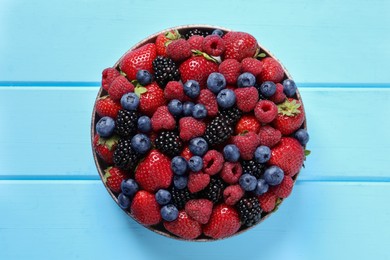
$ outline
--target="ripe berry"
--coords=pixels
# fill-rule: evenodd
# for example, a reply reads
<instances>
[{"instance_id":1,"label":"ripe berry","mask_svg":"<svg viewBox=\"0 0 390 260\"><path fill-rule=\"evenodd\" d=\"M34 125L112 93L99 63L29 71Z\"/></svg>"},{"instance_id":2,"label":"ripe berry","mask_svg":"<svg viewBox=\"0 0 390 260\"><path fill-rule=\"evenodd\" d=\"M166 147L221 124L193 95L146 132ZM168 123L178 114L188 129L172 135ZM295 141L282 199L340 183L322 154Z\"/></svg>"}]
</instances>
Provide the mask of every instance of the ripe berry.
<instances>
[{"instance_id":1,"label":"ripe berry","mask_svg":"<svg viewBox=\"0 0 390 260\"><path fill-rule=\"evenodd\" d=\"M270 97L275 94L276 90L276 84L274 82L270 81L266 81L262 83L260 87L260 93L265 97Z\"/></svg>"},{"instance_id":2,"label":"ripe berry","mask_svg":"<svg viewBox=\"0 0 390 260\"><path fill-rule=\"evenodd\" d=\"M220 91L217 96L217 102L219 106L225 109L228 108L232 107L236 102L236 97L235 92L229 89L224 89Z\"/></svg>"},{"instance_id":3,"label":"ripe berry","mask_svg":"<svg viewBox=\"0 0 390 260\"><path fill-rule=\"evenodd\" d=\"M142 116L138 118L138 124L137 122L138 129L140 132L145 133L149 133L152 129L151 123L151 119L147 116Z\"/></svg>"},{"instance_id":4,"label":"ripe berry","mask_svg":"<svg viewBox=\"0 0 390 260\"><path fill-rule=\"evenodd\" d=\"M284 94L285 93L287 97L293 97L295 95L297 87L294 81L290 79L287 79L283 81Z\"/></svg>"},{"instance_id":5,"label":"ripe berry","mask_svg":"<svg viewBox=\"0 0 390 260\"><path fill-rule=\"evenodd\" d=\"M206 141L201 137L197 137L190 140L189 147L190 151L195 155L202 156L206 153L208 149L208 145Z\"/></svg>"},{"instance_id":6,"label":"ripe berry","mask_svg":"<svg viewBox=\"0 0 390 260\"><path fill-rule=\"evenodd\" d=\"M212 72L208 77L207 82L207 86L214 94L218 94L218 92L226 87L226 80L223 74L216 72Z\"/></svg>"},{"instance_id":7,"label":"ripe berry","mask_svg":"<svg viewBox=\"0 0 390 260\"><path fill-rule=\"evenodd\" d=\"M186 186L187 188L188 181L188 177L183 175L174 175L173 182L174 186L178 189L181 190L185 188Z\"/></svg>"},{"instance_id":8,"label":"ripe berry","mask_svg":"<svg viewBox=\"0 0 390 260\"><path fill-rule=\"evenodd\" d=\"M233 144L229 144L224 147L223 152L225 160L231 162L237 162L240 157L240 153L238 148L237 146Z\"/></svg>"},{"instance_id":9,"label":"ripe berry","mask_svg":"<svg viewBox=\"0 0 390 260\"><path fill-rule=\"evenodd\" d=\"M199 172L203 167L203 161L201 157L196 155L192 157L191 157L188 162L188 168L193 172Z\"/></svg>"},{"instance_id":10,"label":"ripe berry","mask_svg":"<svg viewBox=\"0 0 390 260\"><path fill-rule=\"evenodd\" d=\"M134 150L138 153L143 154L147 153L150 150L151 146L151 142L149 138L149 137L144 134L137 134L131 138L131 145Z\"/></svg>"},{"instance_id":11,"label":"ripe berry","mask_svg":"<svg viewBox=\"0 0 390 260\"><path fill-rule=\"evenodd\" d=\"M129 197L133 197L135 194L139 189L139 187L137 183L134 179L126 179L128 180L123 180L121 184L121 190L123 194Z\"/></svg>"},{"instance_id":12,"label":"ripe berry","mask_svg":"<svg viewBox=\"0 0 390 260\"><path fill-rule=\"evenodd\" d=\"M181 101L177 99L172 99L168 104L168 109L170 113L174 116L180 116L182 114L183 110L183 105Z\"/></svg>"},{"instance_id":13,"label":"ripe berry","mask_svg":"<svg viewBox=\"0 0 390 260\"><path fill-rule=\"evenodd\" d=\"M125 210L129 208L131 204L131 199L127 196L122 193L121 192L118 196L118 203L121 208Z\"/></svg>"},{"instance_id":14,"label":"ripe berry","mask_svg":"<svg viewBox=\"0 0 390 260\"><path fill-rule=\"evenodd\" d=\"M226 48L225 45L224 41L220 36L214 35L208 35L210 36L206 36L203 41L203 51L212 56L220 56L224 53Z\"/></svg>"},{"instance_id":15,"label":"ripe berry","mask_svg":"<svg viewBox=\"0 0 390 260\"><path fill-rule=\"evenodd\" d=\"M246 72L242 74L238 77L237 83L238 87L250 87L255 85L256 81L256 79L254 75L248 72Z\"/></svg>"},{"instance_id":16,"label":"ripe berry","mask_svg":"<svg viewBox=\"0 0 390 260\"><path fill-rule=\"evenodd\" d=\"M299 129L294 135L295 138L299 141L302 146L304 146L308 143L309 139L309 136L306 130L304 129Z\"/></svg>"},{"instance_id":17,"label":"ripe berry","mask_svg":"<svg viewBox=\"0 0 390 260\"><path fill-rule=\"evenodd\" d=\"M138 70L136 76L137 82L144 86L148 85L152 82L153 78L151 73L149 71L145 70Z\"/></svg>"},{"instance_id":18,"label":"ripe berry","mask_svg":"<svg viewBox=\"0 0 390 260\"><path fill-rule=\"evenodd\" d=\"M166 221L171 222L177 219L179 214L178 210L174 205L170 204L162 207L160 211L162 219L163 219Z\"/></svg>"},{"instance_id":19,"label":"ripe berry","mask_svg":"<svg viewBox=\"0 0 390 260\"><path fill-rule=\"evenodd\" d=\"M284 177L284 173L282 169L280 167L276 166L272 166L268 168L267 168L264 173L264 178L267 184L272 185L272 186L277 185L281 183Z\"/></svg>"},{"instance_id":20,"label":"ripe berry","mask_svg":"<svg viewBox=\"0 0 390 260\"><path fill-rule=\"evenodd\" d=\"M263 179L258 179L257 181L257 185L255 190L255 194L258 195L258 196L263 194L267 192L269 188L269 186L265 180Z\"/></svg>"},{"instance_id":21,"label":"ripe berry","mask_svg":"<svg viewBox=\"0 0 390 260\"><path fill-rule=\"evenodd\" d=\"M207 115L207 111L206 107L202 104L196 104L193 108L192 112L192 116L197 119L202 119L206 117Z\"/></svg>"},{"instance_id":22,"label":"ripe berry","mask_svg":"<svg viewBox=\"0 0 390 260\"><path fill-rule=\"evenodd\" d=\"M161 205L165 205L168 204L171 200L171 195L169 191L164 189L160 189L156 192L155 196L157 203Z\"/></svg>"},{"instance_id":23,"label":"ripe berry","mask_svg":"<svg viewBox=\"0 0 390 260\"><path fill-rule=\"evenodd\" d=\"M130 111L136 111L139 105L139 98L135 93L131 92L123 95L120 101L121 104L123 108Z\"/></svg>"},{"instance_id":24,"label":"ripe berry","mask_svg":"<svg viewBox=\"0 0 390 260\"><path fill-rule=\"evenodd\" d=\"M114 131L115 127L115 121L110 117L107 116L103 117L97 122L96 127L96 132L102 137L108 137L112 135Z\"/></svg>"},{"instance_id":25,"label":"ripe berry","mask_svg":"<svg viewBox=\"0 0 390 260\"><path fill-rule=\"evenodd\" d=\"M188 80L188 81L184 83L183 88L184 88L184 92L187 96L191 98L195 98L199 96L200 92L200 86L198 82L194 80Z\"/></svg>"},{"instance_id":26,"label":"ripe berry","mask_svg":"<svg viewBox=\"0 0 390 260\"><path fill-rule=\"evenodd\" d=\"M276 105L271 101L267 100L260 100L256 105L255 110L254 108L254 113L259 122L264 124L269 123L275 119L278 113L278 109Z\"/></svg>"},{"instance_id":27,"label":"ripe berry","mask_svg":"<svg viewBox=\"0 0 390 260\"><path fill-rule=\"evenodd\" d=\"M187 101L185 103L184 101L183 108L183 115L186 116L192 116L192 112L195 105L193 102Z\"/></svg>"},{"instance_id":28,"label":"ripe berry","mask_svg":"<svg viewBox=\"0 0 390 260\"><path fill-rule=\"evenodd\" d=\"M173 172L177 175L183 175L186 173L188 166L187 161L183 158L185 157L180 156L176 156L172 158L171 163L171 168Z\"/></svg>"},{"instance_id":29,"label":"ripe berry","mask_svg":"<svg viewBox=\"0 0 390 260\"><path fill-rule=\"evenodd\" d=\"M271 151L269 147L265 146L259 146L255 151L255 160L259 163L265 163L269 160L271 155Z\"/></svg>"},{"instance_id":30,"label":"ripe berry","mask_svg":"<svg viewBox=\"0 0 390 260\"><path fill-rule=\"evenodd\" d=\"M224 35L223 31L219 29L215 29L214 31L213 29L212 35L219 35L217 36L222 37Z\"/></svg>"},{"instance_id":31,"label":"ripe berry","mask_svg":"<svg viewBox=\"0 0 390 260\"><path fill-rule=\"evenodd\" d=\"M246 191L252 191L256 189L257 181L257 179L253 176L249 174L244 174L240 177L239 182L240 186Z\"/></svg>"}]
</instances>

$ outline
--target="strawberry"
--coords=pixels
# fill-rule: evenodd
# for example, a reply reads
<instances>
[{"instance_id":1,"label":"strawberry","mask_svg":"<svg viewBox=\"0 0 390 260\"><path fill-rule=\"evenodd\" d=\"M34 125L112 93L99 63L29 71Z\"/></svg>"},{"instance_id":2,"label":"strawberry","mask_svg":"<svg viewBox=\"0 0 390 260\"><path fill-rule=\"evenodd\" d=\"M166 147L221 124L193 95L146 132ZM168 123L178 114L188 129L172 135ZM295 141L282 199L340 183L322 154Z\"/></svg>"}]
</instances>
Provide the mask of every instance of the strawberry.
<instances>
[{"instance_id":1,"label":"strawberry","mask_svg":"<svg viewBox=\"0 0 390 260\"><path fill-rule=\"evenodd\" d=\"M230 184L234 184L238 183L239 179L241 176L243 171L242 168L241 164L238 162L225 162L223 165L222 172L221 170L220 176L226 183Z\"/></svg>"},{"instance_id":2,"label":"strawberry","mask_svg":"<svg viewBox=\"0 0 390 260\"><path fill-rule=\"evenodd\" d=\"M283 90L284 88L282 84L281 83L277 83L276 86L276 92L270 98L269 96L269 100L273 101L275 104L279 104L284 102L286 100L286 96Z\"/></svg>"},{"instance_id":3,"label":"strawberry","mask_svg":"<svg viewBox=\"0 0 390 260\"><path fill-rule=\"evenodd\" d=\"M119 111L122 108L120 103L119 102L115 102L111 97L107 95L108 96L103 96L97 99L95 107L96 111L96 113L101 117L108 116L114 119L116 119L117 116Z\"/></svg>"},{"instance_id":4,"label":"strawberry","mask_svg":"<svg viewBox=\"0 0 390 260\"><path fill-rule=\"evenodd\" d=\"M102 71L102 86L104 90L108 91L111 84L114 80L114 79L120 75L120 72L114 68L110 68L112 67L108 68L107 68Z\"/></svg>"},{"instance_id":5,"label":"strawberry","mask_svg":"<svg viewBox=\"0 0 390 260\"><path fill-rule=\"evenodd\" d=\"M259 201L261 209L265 212L271 212L275 208L277 197L275 194L270 191L267 192L257 197Z\"/></svg>"},{"instance_id":6,"label":"strawberry","mask_svg":"<svg viewBox=\"0 0 390 260\"><path fill-rule=\"evenodd\" d=\"M206 174L202 172L190 172L190 173L188 177L188 182L187 187L188 185L188 189L191 193L195 193L200 191L207 187L207 186L210 182L210 175Z\"/></svg>"},{"instance_id":7,"label":"strawberry","mask_svg":"<svg viewBox=\"0 0 390 260\"><path fill-rule=\"evenodd\" d=\"M238 88L234 90L236 97L236 104L238 108L244 112L248 112L252 111L255 107L259 99L258 90L254 87L247 87L245 88Z\"/></svg>"},{"instance_id":8,"label":"strawberry","mask_svg":"<svg viewBox=\"0 0 390 260\"><path fill-rule=\"evenodd\" d=\"M251 35L247 33L243 32L232 32L234 31L226 33L222 38L225 42L226 49L224 55L224 59L235 59L241 62L245 58L254 56L258 47L257 40Z\"/></svg>"},{"instance_id":9,"label":"strawberry","mask_svg":"<svg viewBox=\"0 0 390 260\"><path fill-rule=\"evenodd\" d=\"M216 35L209 35L204 38L202 47L203 47L204 52L212 56L221 56L224 52L226 48L225 45L224 40L220 37Z\"/></svg>"},{"instance_id":10,"label":"strawberry","mask_svg":"<svg viewBox=\"0 0 390 260\"><path fill-rule=\"evenodd\" d=\"M223 195L225 203L228 205L232 206L234 205L244 196L245 192L238 183L235 185L231 185L225 188L224 192L223 190Z\"/></svg>"},{"instance_id":11,"label":"strawberry","mask_svg":"<svg viewBox=\"0 0 390 260\"><path fill-rule=\"evenodd\" d=\"M116 193L120 193L121 191L121 185L122 181L127 179L128 177L126 172L116 167L108 167L105 171L104 175L103 176L103 181L112 192Z\"/></svg>"},{"instance_id":12,"label":"strawberry","mask_svg":"<svg viewBox=\"0 0 390 260\"><path fill-rule=\"evenodd\" d=\"M189 100L189 98L185 95L182 82L176 81L169 81L166 86L164 90L164 95L167 100L177 99L183 102Z\"/></svg>"},{"instance_id":13,"label":"strawberry","mask_svg":"<svg viewBox=\"0 0 390 260\"><path fill-rule=\"evenodd\" d=\"M195 220L201 224L206 224L209 220L212 212L213 206L213 205L212 201L205 199L195 199L188 201L185 206L185 211L191 218Z\"/></svg>"},{"instance_id":14,"label":"strawberry","mask_svg":"<svg viewBox=\"0 0 390 260\"><path fill-rule=\"evenodd\" d=\"M156 84L158 83L153 82L152 84L145 86L146 92L141 94L140 99L139 107L138 108L140 112L145 114L150 117L151 117L157 109L159 107L164 105L166 101L164 97L164 93L162 89Z\"/></svg>"},{"instance_id":15,"label":"strawberry","mask_svg":"<svg viewBox=\"0 0 390 260\"><path fill-rule=\"evenodd\" d=\"M277 129L284 135L290 135L301 127L304 121L305 117L304 111L302 105L300 101L292 98L288 98L285 102L282 103L277 106L278 110L278 113L274 122L273 121L273 126Z\"/></svg>"},{"instance_id":16,"label":"strawberry","mask_svg":"<svg viewBox=\"0 0 390 260\"><path fill-rule=\"evenodd\" d=\"M203 232L205 235L215 239L225 238L234 234L238 231L241 226L239 215L235 208L226 204L222 203L223 204L216 205L214 208L209 221L203 228Z\"/></svg>"},{"instance_id":17,"label":"strawberry","mask_svg":"<svg viewBox=\"0 0 390 260\"><path fill-rule=\"evenodd\" d=\"M239 149L241 158L245 160L250 160L253 158L255 150L259 146L260 142L260 140L258 136L255 132L248 132L235 136L233 136L232 141L232 143L236 145Z\"/></svg>"},{"instance_id":18,"label":"strawberry","mask_svg":"<svg viewBox=\"0 0 390 260\"><path fill-rule=\"evenodd\" d=\"M113 164L113 155L117 144L119 139L118 136L113 136L108 139L100 137L98 134L95 134L93 141L93 146L95 151L101 159L108 164Z\"/></svg>"},{"instance_id":19,"label":"strawberry","mask_svg":"<svg viewBox=\"0 0 390 260\"><path fill-rule=\"evenodd\" d=\"M184 117L179 120L179 132L180 138L184 141L188 141L193 138L195 137L199 137L203 135L206 129L206 124L202 121L196 119L192 117Z\"/></svg>"},{"instance_id":20,"label":"strawberry","mask_svg":"<svg viewBox=\"0 0 390 260\"><path fill-rule=\"evenodd\" d=\"M244 132L245 131L251 131L257 133L259 132L261 126L258 120L251 114L246 114L242 116L238 122L235 128L235 134L238 135Z\"/></svg>"},{"instance_id":21,"label":"strawberry","mask_svg":"<svg viewBox=\"0 0 390 260\"><path fill-rule=\"evenodd\" d=\"M188 161L193 155L189 148L189 146L185 146L181 153L181 156L185 158Z\"/></svg>"},{"instance_id":22,"label":"strawberry","mask_svg":"<svg viewBox=\"0 0 390 260\"><path fill-rule=\"evenodd\" d=\"M283 180L282 181L279 185L273 186L270 187L270 190L279 198L286 198L291 194L293 187L294 183L293 179L289 176L284 176Z\"/></svg>"},{"instance_id":23,"label":"strawberry","mask_svg":"<svg viewBox=\"0 0 390 260\"><path fill-rule=\"evenodd\" d=\"M156 51L158 56L166 56L166 48L171 42L180 38L180 35L178 31L176 30L171 30L167 32L159 34L156 39L155 46L156 44Z\"/></svg>"},{"instance_id":24,"label":"strawberry","mask_svg":"<svg viewBox=\"0 0 390 260\"><path fill-rule=\"evenodd\" d=\"M202 227L200 223L199 223L195 220L189 217L186 212L184 210L180 211L179 210L179 215L177 219L171 222L164 221L163 224L165 228L166 229L173 234L179 237L184 239L191 240L196 238L202 234Z\"/></svg>"},{"instance_id":25,"label":"strawberry","mask_svg":"<svg viewBox=\"0 0 390 260\"><path fill-rule=\"evenodd\" d=\"M256 105L254 109L254 112L255 116L259 122L264 124L272 122L274 120L278 113L278 109L276 105L272 101L266 100L260 100Z\"/></svg>"},{"instance_id":26,"label":"strawberry","mask_svg":"<svg viewBox=\"0 0 390 260\"><path fill-rule=\"evenodd\" d=\"M197 81L202 89L206 86L207 79L209 75L213 72L217 72L218 70L218 65L214 62L206 59L205 57L201 56L196 56L190 58L186 60L180 65L179 69L181 76L182 82L184 83L191 79Z\"/></svg>"},{"instance_id":27,"label":"strawberry","mask_svg":"<svg viewBox=\"0 0 390 260\"><path fill-rule=\"evenodd\" d=\"M250 57L246 58L244 58L241 62L241 66L242 70L241 70L244 74L244 72L248 72L252 74L256 77L261 73L262 69L262 62L254 58Z\"/></svg>"},{"instance_id":28,"label":"strawberry","mask_svg":"<svg viewBox=\"0 0 390 260\"><path fill-rule=\"evenodd\" d=\"M113 82L112 82L108 91L108 93L113 100L116 101L120 101L121 98L124 94L135 91L134 90L134 85L130 82L124 76L120 75L121 76L116 77Z\"/></svg>"},{"instance_id":29,"label":"strawberry","mask_svg":"<svg viewBox=\"0 0 390 260\"><path fill-rule=\"evenodd\" d=\"M176 127L176 123L175 119L169 111L167 106L160 106L153 115L151 119L151 121L152 129L156 132L163 129L168 130L172 130Z\"/></svg>"},{"instance_id":30,"label":"strawberry","mask_svg":"<svg viewBox=\"0 0 390 260\"><path fill-rule=\"evenodd\" d=\"M272 82L277 83L281 82L284 76L284 71L282 67L278 61L270 57L269 57L262 59L262 70L260 74L258 75L257 80L261 82L270 81L274 81Z\"/></svg>"},{"instance_id":31,"label":"strawberry","mask_svg":"<svg viewBox=\"0 0 390 260\"><path fill-rule=\"evenodd\" d=\"M148 43L132 51L125 54L122 58L119 64L120 70L124 72L129 80L133 80L136 79L136 74L138 70L146 70L153 74L153 68L152 61L156 58L157 54L156 49L156 45L153 43Z\"/></svg>"},{"instance_id":32,"label":"strawberry","mask_svg":"<svg viewBox=\"0 0 390 260\"><path fill-rule=\"evenodd\" d=\"M265 125L260 128L259 132L260 144L266 146L270 148L274 147L280 140L281 138L281 132L278 130L268 125Z\"/></svg>"},{"instance_id":33,"label":"strawberry","mask_svg":"<svg viewBox=\"0 0 390 260\"><path fill-rule=\"evenodd\" d=\"M216 150L210 150L206 152L206 153L203 157L203 172L210 175L214 175L221 171L222 168L224 163L224 158L222 154Z\"/></svg>"},{"instance_id":34,"label":"strawberry","mask_svg":"<svg viewBox=\"0 0 390 260\"><path fill-rule=\"evenodd\" d=\"M203 51L203 43L204 37L200 35L192 35L187 41L190 45L192 50L196 50Z\"/></svg>"},{"instance_id":35,"label":"strawberry","mask_svg":"<svg viewBox=\"0 0 390 260\"><path fill-rule=\"evenodd\" d=\"M305 157L303 148L300 144L295 138L287 137L282 137L280 141L276 146L271 149L271 157L267 164L279 166L283 170L285 175L293 176L299 172L303 164L304 158Z\"/></svg>"},{"instance_id":36,"label":"strawberry","mask_svg":"<svg viewBox=\"0 0 390 260\"><path fill-rule=\"evenodd\" d=\"M184 39L179 39L174 41L173 41L167 46L166 51L167 57L171 58L173 61L178 62L178 63L187 59L191 57L192 56L191 47L189 43Z\"/></svg>"},{"instance_id":37,"label":"strawberry","mask_svg":"<svg viewBox=\"0 0 390 260\"><path fill-rule=\"evenodd\" d=\"M202 89L200 92L200 94L197 99L197 103L203 104L206 107L207 111L207 116L212 117L216 116L218 112L218 105L216 97L209 89Z\"/></svg>"},{"instance_id":38,"label":"strawberry","mask_svg":"<svg viewBox=\"0 0 390 260\"><path fill-rule=\"evenodd\" d=\"M221 74L224 75L227 84L229 84L233 85L237 83L237 80L239 76L241 73L241 63L234 59L226 59L224 60L223 60L218 69Z\"/></svg>"},{"instance_id":39,"label":"strawberry","mask_svg":"<svg viewBox=\"0 0 390 260\"><path fill-rule=\"evenodd\" d=\"M173 177L173 173L170 166L170 159L165 155L161 153L157 150L151 150L148 154L139 164L135 172L135 179L142 189L152 192L154 192L161 188L165 189L169 187L172 181Z\"/></svg>"},{"instance_id":40,"label":"strawberry","mask_svg":"<svg viewBox=\"0 0 390 260\"><path fill-rule=\"evenodd\" d=\"M132 201L131 206L131 214L137 221L146 226L158 224L162 219L160 213L160 207L155 198L154 194L148 192L143 190L139 190L135 195Z\"/></svg>"}]
</instances>

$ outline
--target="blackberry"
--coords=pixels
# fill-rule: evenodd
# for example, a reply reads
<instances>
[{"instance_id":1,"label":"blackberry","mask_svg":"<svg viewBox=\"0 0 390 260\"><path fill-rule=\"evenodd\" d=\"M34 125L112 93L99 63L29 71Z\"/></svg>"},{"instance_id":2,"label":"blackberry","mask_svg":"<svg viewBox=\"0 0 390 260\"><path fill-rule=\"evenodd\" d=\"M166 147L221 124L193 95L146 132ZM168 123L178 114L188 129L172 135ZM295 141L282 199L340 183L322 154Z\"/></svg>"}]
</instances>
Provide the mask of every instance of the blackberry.
<instances>
[{"instance_id":1,"label":"blackberry","mask_svg":"<svg viewBox=\"0 0 390 260\"><path fill-rule=\"evenodd\" d=\"M118 113L118 115L115 124L116 129L116 133L122 137L127 138L131 137L136 131L137 129L137 125L138 115L136 111L130 111L122 109Z\"/></svg>"},{"instance_id":2,"label":"blackberry","mask_svg":"<svg viewBox=\"0 0 390 260\"><path fill-rule=\"evenodd\" d=\"M157 58L153 60L154 77L157 83L161 88L165 88L166 84L170 81L179 81L180 79L180 74L178 69L174 61L168 57L158 56Z\"/></svg>"},{"instance_id":3,"label":"blackberry","mask_svg":"<svg viewBox=\"0 0 390 260\"><path fill-rule=\"evenodd\" d=\"M173 157L180 154L181 151L183 147L182 141L180 138L178 133L174 131L161 131L157 136L155 140L155 144L156 148L162 152L162 153L171 157Z\"/></svg>"},{"instance_id":4,"label":"blackberry","mask_svg":"<svg viewBox=\"0 0 390 260\"><path fill-rule=\"evenodd\" d=\"M204 138L208 143L211 146L217 145L222 143L226 141L233 134L236 122L241 118L242 112L237 108L232 108L225 110L219 111L217 115L207 126L205 131Z\"/></svg>"},{"instance_id":5,"label":"blackberry","mask_svg":"<svg viewBox=\"0 0 390 260\"><path fill-rule=\"evenodd\" d=\"M254 160L244 160L241 162L243 173L247 173L251 175L252 175L258 179L262 177L265 170L265 165L259 163Z\"/></svg>"},{"instance_id":6,"label":"blackberry","mask_svg":"<svg viewBox=\"0 0 390 260\"><path fill-rule=\"evenodd\" d=\"M189 30L189 31L184 34L186 35L184 35L186 39L189 39L191 36L196 35L200 35L204 37L208 36L209 34L210 36L210 32L202 30L195 28L196 29Z\"/></svg>"},{"instance_id":7,"label":"blackberry","mask_svg":"<svg viewBox=\"0 0 390 260\"><path fill-rule=\"evenodd\" d=\"M217 203L223 199L223 192L226 186L224 182L219 178L212 178L211 177L210 182L206 188L204 190L200 191L200 197L207 199L213 202L214 204Z\"/></svg>"},{"instance_id":8,"label":"blackberry","mask_svg":"<svg viewBox=\"0 0 390 260\"><path fill-rule=\"evenodd\" d=\"M236 205L237 209L239 213L242 224L249 227L256 224L257 223L261 220L261 214L262 212L259 201L256 197L251 197L247 198L242 198Z\"/></svg>"},{"instance_id":9,"label":"blackberry","mask_svg":"<svg viewBox=\"0 0 390 260\"><path fill-rule=\"evenodd\" d=\"M140 154L139 154L132 149L131 144L131 140L129 139L120 139L115 150L113 157L114 163L117 167L127 171L133 171L137 165L140 158Z\"/></svg>"},{"instance_id":10,"label":"blackberry","mask_svg":"<svg viewBox=\"0 0 390 260\"><path fill-rule=\"evenodd\" d=\"M183 189L178 189L173 186L170 191L171 195L171 200L172 204L176 206L179 210L184 208L186 203L190 200L194 198L193 194L190 193L187 187Z\"/></svg>"}]
</instances>

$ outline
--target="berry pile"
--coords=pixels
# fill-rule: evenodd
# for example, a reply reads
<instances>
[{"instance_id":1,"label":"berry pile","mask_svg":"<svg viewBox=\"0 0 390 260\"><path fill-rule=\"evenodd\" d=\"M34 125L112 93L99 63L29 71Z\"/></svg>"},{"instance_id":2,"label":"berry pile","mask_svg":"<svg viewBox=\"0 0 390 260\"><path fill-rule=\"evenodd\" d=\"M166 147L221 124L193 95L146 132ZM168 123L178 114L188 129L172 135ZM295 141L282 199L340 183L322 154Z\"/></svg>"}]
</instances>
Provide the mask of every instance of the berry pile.
<instances>
[{"instance_id":1,"label":"berry pile","mask_svg":"<svg viewBox=\"0 0 390 260\"><path fill-rule=\"evenodd\" d=\"M105 69L102 74L102 89L95 105L93 145L102 179L118 202L119 206L140 223L152 229L187 240L202 239L218 239L228 237L259 223L264 217L275 210L281 201L291 193L295 180L305 160L305 149L309 136L304 126L305 112L294 81L289 79L279 62L261 48L255 38L248 33L197 28L179 30L171 30L156 37L154 42L150 41L125 54L115 67Z\"/></svg>"}]
</instances>

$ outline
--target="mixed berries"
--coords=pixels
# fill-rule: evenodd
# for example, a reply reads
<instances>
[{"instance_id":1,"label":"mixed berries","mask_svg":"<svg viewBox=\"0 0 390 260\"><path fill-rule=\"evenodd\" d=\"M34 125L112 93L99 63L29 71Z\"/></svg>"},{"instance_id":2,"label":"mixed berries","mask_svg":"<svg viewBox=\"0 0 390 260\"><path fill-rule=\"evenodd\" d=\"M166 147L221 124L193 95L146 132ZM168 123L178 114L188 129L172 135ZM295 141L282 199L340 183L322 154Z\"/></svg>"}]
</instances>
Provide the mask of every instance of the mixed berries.
<instances>
[{"instance_id":1,"label":"mixed berries","mask_svg":"<svg viewBox=\"0 0 390 260\"><path fill-rule=\"evenodd\" d=\"M257 224L270 213L276 210L282 199L288 197L292 191L296 177L305 159L305 149L309 136L304 126L305 113L294 81L288 78L279 62L261 49L254 36L243 32L226 32L219 30L196 29L171 30L157 36L155 40L125 54L114 68L108 68L103 71L101 96L96 100L93 144L99 167L103 168L103 181L117 199L118 205L140 223L155 230L184 239L218 239L228 237Z\"/></svg>"}]
</instances>

